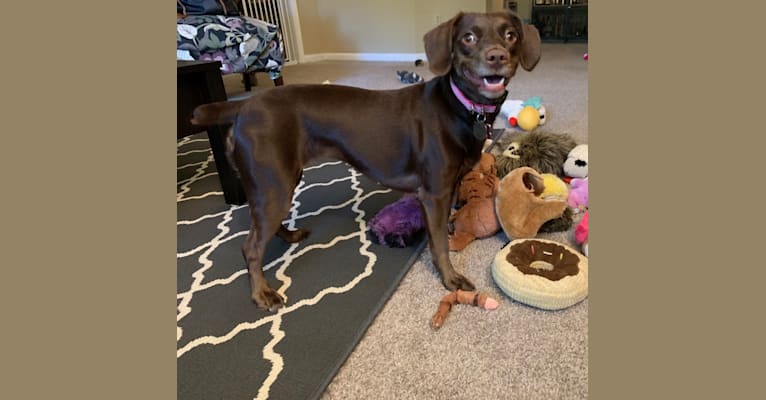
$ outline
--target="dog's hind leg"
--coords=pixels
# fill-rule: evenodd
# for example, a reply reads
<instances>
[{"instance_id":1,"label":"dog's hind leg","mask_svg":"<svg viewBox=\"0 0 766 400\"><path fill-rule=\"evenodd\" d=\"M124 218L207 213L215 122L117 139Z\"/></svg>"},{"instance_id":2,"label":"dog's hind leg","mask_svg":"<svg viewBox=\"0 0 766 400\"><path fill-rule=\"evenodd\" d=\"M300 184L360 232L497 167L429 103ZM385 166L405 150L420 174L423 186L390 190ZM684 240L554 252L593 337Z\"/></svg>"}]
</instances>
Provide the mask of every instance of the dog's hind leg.
<instances>
[{"instance_id":1,"label":"dog's hind leg","mask_svg":"<svg viewBox=\"0 0 766 400\"><path fill-rule=\"evenodd\" d=\"M292 230L283 225L280 225L277 235L278 236L285 241L289 243L295 243L300 241L306 238L311 232L307 229L298 229ZM302 176L299 172L296 182L296 188Z\"/></svg>"},{"instance_id":2,"label":"dog's hind leg","mask_svg":"<svg viewBox=\"0 0 766 400\"><path fill-rule=\"evenodd\" d=\"M284 300L280 294L269 286L262 271L264 253L268 242L274 235L286 232L299 232L287 230L281 223L289 212L294 186L284 183L293 181L289 179L272 179L279 174L280 169L261 164L256 168L250 168L247 174L243 174L243 182L249 191L248 196L251 219L251 227L242 249L243 255L247 264L249 273L252 299L260 308L275 311L284 304Z\"/></svg>"},{"instance_id":3,"label":"dog's hind leg","mask_svg":"<svg viewBox=\"0 0 766 400\"><path fill-rule=\"evenodd\" d=\"M263 239L263 231L257 223L253 222L251 229L242 248L243 255L248 266L249 277L251 290L251 299L256 303L259 308L275 311L284 304L284 300L281 295L269 286L262 271L263 254L266 246L267 240Z\"/></svg>"}]
</instances>

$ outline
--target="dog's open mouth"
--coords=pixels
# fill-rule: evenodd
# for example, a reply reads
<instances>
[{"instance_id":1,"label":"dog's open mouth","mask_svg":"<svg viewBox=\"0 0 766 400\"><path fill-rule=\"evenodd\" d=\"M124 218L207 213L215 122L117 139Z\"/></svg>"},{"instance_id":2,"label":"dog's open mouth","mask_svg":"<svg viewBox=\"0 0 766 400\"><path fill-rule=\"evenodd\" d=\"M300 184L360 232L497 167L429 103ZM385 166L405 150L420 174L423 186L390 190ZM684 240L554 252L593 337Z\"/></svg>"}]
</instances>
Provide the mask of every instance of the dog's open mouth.
<instances>
[{"instance_id":1,"label":"dog's open mouth","mask_svg":"<svg viewBox=\"0 0 766 400\"><path fill-rule=\"evenodd\" d=\"M497 75L492 75L483 77L483 84L482 88L492 91L501 91L505 89L505 78L501 76Z\"/></svg>"},{"instance_id":2,"label":"dog's open mouth","mask_svg":"<svg viewBox=\"0 0 766 400\"><path fill-rule=\"evenodd\" d=\"M499 94L505 91L508 80L505 76L493 74L491 75L479 75L464 67L464 76L477 87L479 91L488 93Z\"/></svg>"}]
</instances>

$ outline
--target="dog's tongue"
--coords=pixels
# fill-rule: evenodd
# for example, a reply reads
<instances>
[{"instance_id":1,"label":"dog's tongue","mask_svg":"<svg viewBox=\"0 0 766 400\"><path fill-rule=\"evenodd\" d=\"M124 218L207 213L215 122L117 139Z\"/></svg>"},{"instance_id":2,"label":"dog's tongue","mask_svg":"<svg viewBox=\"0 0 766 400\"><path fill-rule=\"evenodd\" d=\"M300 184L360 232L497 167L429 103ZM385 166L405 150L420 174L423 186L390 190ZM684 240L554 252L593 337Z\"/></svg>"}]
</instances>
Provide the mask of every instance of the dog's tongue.
<instances>
[{"instance_id":1,"label":"dog's tongue","mask_svg":"<svg viewBox=\"0 0 766 400\"><path fill-rule=\"evenodd\" d=\"M500 76L489 76L483 78L483 88L487 90L495 92L497 91L501 91L505 90L504 78Z\"/></svg>"}]
</instances>

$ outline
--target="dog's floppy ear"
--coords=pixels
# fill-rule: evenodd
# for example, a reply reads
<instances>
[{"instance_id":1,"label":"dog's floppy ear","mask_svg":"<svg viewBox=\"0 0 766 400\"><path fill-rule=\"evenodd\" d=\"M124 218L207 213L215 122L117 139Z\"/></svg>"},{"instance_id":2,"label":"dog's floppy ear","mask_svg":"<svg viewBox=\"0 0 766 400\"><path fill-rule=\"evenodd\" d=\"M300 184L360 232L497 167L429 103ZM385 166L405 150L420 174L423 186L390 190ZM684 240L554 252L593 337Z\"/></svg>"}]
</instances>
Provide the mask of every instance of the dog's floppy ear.
<instances>
[{"instance_id":1,"label":"dog's floppy ear","mask_svg":"<svg viewBox=\"0 0 766 400\"><path fill-rule=\"evenodd\" d=\"M519 52L521 65L525 70L530 71L534 68L540 59L541 55L541 40L538 29L533 25L525 24L519 16L510 10L505 10L507 17L515 28L521 31L519 33L521 42Z\"/></svg>"},{"instance_id":2,"label":"dog's floppy ear","mask_svg":"<svg viewBox=\"0 0 766 400\"><path fill-rule=\"evenodd\" d=\"M541 57L541 40L538 29L533 25L523 24L523 39L521 44L520 63L525 70L530 71L536 66Z\"/></svg>"},{"instance_id":3,"label":"dog's floppy ear","mask_svg":"<svg viewBox=\"0 0 766 400\"><path fill-rule=\"evenodd\" d=\"M462 17L463 13L461 12L451 19L442 23L425 34L423 38L426 55L429 63L429 68L435 75L444 75L450 71L452 59L453 33L457 21Z\"/></svg>"}]
</instances>

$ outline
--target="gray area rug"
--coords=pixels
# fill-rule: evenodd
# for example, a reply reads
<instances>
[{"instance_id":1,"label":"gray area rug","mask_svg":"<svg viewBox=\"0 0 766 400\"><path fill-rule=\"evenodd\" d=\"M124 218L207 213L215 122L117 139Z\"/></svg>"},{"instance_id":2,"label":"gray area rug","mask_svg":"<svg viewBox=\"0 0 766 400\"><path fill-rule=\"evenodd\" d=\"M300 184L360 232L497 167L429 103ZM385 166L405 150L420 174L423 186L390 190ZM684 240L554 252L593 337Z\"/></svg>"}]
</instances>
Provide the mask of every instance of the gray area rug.
<instances>
[{"instance_id":1,"label":"gray area rug","mask_svg":"<svg viewBox=\"0 0 766 400\"><path fill-rule=\"evenodd\" d=\"M188 137L178 142L177 247L177 382L179 399L315 399L320 396L423 248L425 235L418 235L416 246L400 249L373 244L368 238L367 223L378 210L399 198L402 194L379 186L343 163L331 161L314 164L305 170L287 221L290 225L311 229L311 235L301 243L288 244L275 237L268 245L264 265L269 283L287 298L287 306L275 314L257 309L250 299L248 277L240 249L250 227L247 206L229 206L224 203L207 137L202 134Z\"/></svg>"}]
</instances>

